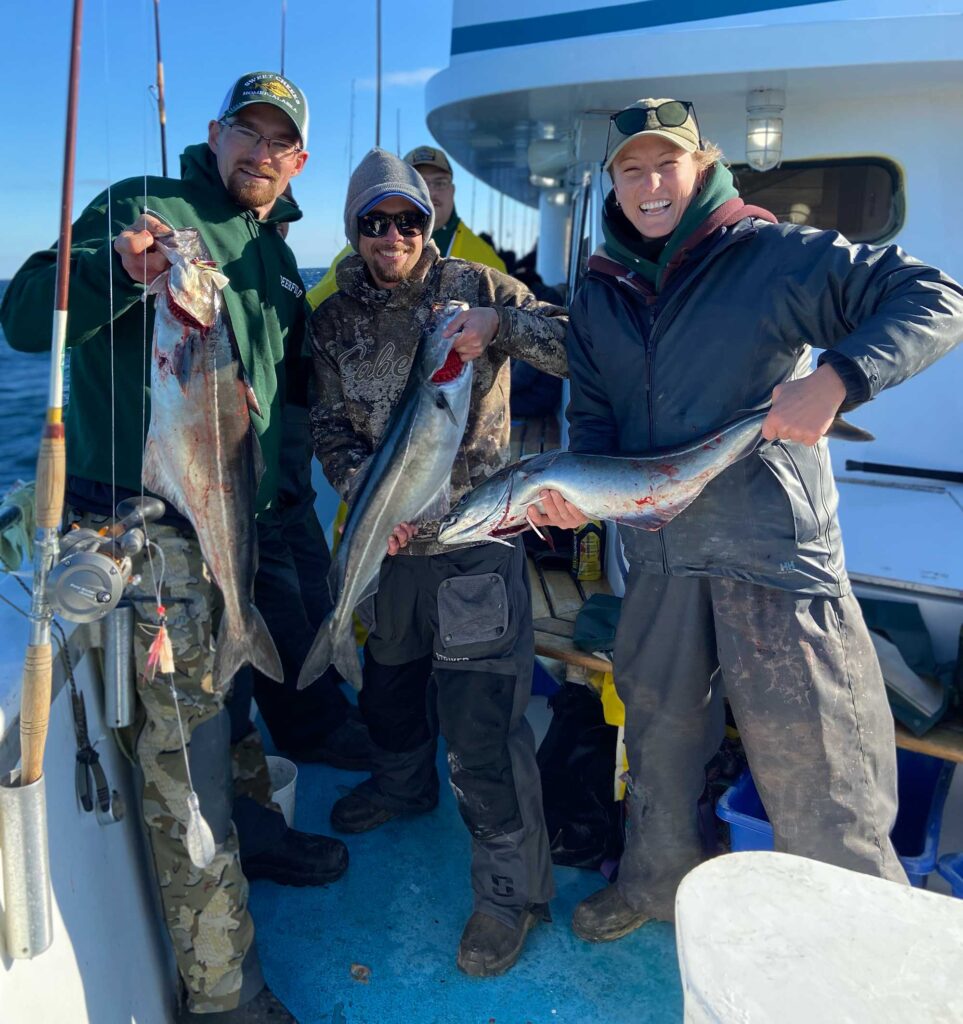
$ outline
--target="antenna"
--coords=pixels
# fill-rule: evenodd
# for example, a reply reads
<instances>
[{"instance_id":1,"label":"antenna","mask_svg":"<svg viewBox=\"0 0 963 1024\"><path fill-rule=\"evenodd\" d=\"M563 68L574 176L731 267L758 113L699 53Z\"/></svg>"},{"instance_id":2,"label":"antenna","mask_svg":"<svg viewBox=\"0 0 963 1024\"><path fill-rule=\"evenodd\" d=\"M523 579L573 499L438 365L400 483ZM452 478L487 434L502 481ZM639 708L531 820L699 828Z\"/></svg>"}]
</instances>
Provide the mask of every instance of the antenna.
<instances>
[{"instance_id":1,"label":"antenna","mask_svg":"<svg viewBox=\"0 0 963 1024\"><path fill-rule=\"evenodd\" d=\"M355 112L355 101L356 79L352 77L351 84L349 115L348 154L348 171L349 177L353 169L353 150L354 134Z\"/></svg>"}]
</instances>

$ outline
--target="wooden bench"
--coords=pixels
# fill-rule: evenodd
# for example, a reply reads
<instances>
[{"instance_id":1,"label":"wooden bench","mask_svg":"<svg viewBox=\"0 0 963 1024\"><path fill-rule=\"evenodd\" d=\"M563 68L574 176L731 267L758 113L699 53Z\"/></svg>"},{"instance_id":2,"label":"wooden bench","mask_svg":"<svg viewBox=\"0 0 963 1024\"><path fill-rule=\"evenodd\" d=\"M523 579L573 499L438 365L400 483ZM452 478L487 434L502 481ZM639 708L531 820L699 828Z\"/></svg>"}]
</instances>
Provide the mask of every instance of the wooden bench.
<instances>
[{"instance_id":1,"label":"wooden bench","mask_svg":"<svg viewBox=\"0 0 963 1024\"><path fill-rule=\"evenodd\" d=\"M510 439L510 457L512 463L522 458L559 448L561 443L558 417L553 415L548 417L516 419L512 421Z\"/></svg>"},{"instance_id":2,"label":"wooden bench","mask_svg":"<svg viewBox=\"0 0 963 1024\"><path fill-rule=\"evenodd\" d=\"M599 671L611 671L611 661L577 648L573 642L575 619L585 600L593 593L611 593L611 588L607 580L577 582L566 568L537 565L531 555L527 560L532 599L536 654L584 669Z\"/></svg>"},{"instance_id":3,"label":"wooden bench","mask_svg":"<svg viewBox=\"0 0 963 1024\"><path fill-rule=\"evenodd\" d=\"M582 594L568 570L557 568L539 570L530 556L528 564L532 595L535 643L535 650L538 655L586 670L606 672L612 670L612 663L607 659L577 648L573 641L575 618L585 599L592 593L600 592L611 593L607 580L581 584ZM921 737L916 737L900 723L896 723L896 746L958 763L963 763L963 716L958 715L941 723Z\"/></svg>"}]
</instances>

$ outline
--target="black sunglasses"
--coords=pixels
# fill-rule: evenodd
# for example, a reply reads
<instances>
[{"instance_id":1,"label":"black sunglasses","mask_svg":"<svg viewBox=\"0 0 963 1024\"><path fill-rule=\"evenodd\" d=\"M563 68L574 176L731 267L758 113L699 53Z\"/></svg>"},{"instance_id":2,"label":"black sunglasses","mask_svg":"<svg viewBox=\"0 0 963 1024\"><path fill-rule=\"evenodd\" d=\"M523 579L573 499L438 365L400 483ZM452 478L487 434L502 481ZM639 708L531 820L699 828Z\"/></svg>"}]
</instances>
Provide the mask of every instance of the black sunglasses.
<instances>
[{"instance_id":1,"label":"black sunglasses","mask_svg":"<svg viewBox=\"0 0 963 1024\"><path fill-rule=\"evenodd\" d=\"M661 126L669 128L681 127L690 116L698 129L692 102L671 100L654 107L629 107L613 115L610 119L621 134L628 136L644 131L647 125L650 113L654 114L656 119Z\"/></svg>"},{"instance_id":2,"label":"black sunglasses","mask_svg":"<svg viewBox=\"0 0 963 1024\"><path fill-rule=\"evenodd\" d=\"M423 234L429 220L429 216L423 212L412 210L408 210L398 213L374 212L358 216L358 227L361 234L367 237L376 238L384 237L388 232L390 225L394 224L403 237L413 237Z\"/></svg>"}]
</instances>

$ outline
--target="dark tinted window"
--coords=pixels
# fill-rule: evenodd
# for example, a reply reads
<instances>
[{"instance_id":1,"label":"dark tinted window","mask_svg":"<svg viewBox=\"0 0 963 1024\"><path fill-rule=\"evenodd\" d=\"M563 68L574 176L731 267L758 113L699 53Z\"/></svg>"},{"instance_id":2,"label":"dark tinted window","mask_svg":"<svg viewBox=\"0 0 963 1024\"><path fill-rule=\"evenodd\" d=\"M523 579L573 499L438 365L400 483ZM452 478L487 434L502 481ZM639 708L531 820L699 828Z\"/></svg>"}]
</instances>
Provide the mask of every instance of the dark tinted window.
<instances>
[{"instance_id":1,"label":"dark tinted window","mask_svg":"<svg viewBox=\"0 0 963 1024\"><path fill-rule=\"evenodd\" d=\"M896 165L890 161L876 158L859 158L843 160L815 161L788 161L772 171L756 172L743 165L731 166L744 201L770 210L780 221L838 230L852 242L882 242L892 237L902 225L903 211L901 178Z\"/></svg>"}]
</instances>

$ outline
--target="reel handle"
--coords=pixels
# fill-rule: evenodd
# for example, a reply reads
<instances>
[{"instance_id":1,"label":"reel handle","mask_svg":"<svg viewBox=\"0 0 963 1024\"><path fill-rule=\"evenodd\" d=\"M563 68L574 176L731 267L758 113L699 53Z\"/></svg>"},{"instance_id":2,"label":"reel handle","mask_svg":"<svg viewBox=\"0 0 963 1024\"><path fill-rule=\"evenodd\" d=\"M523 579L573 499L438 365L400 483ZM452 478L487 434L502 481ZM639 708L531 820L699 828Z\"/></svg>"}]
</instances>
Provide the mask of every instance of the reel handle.
<instances>
[{"instance_id":1,"label":"reel handle","mask_svg":"<svg viewBox=\"0 0 963 1024\"><path fill-rule=\"evenodd\" d=\"M166 513L166 504L160 499L148 496L142 497L126 498L117 504L116 513L120 518L111 525L102 528L99 532L101 536L116 538L120 537L133 528L143 526L148 522L158 519Z\"/></svg>"},{"instance_id":2,"label":"reel handle","mask_svg":"<svg viewBox=\"0 0 963 1024\"><path fill-rule=\"evenodd\" d=\"M121 524L126 529L137 526L141 526L148 522L158 519L166 513L166 505L161 499L150 496L126 498L117 505L116 512L121 518Z\"/></svg>"}]
</instances>

